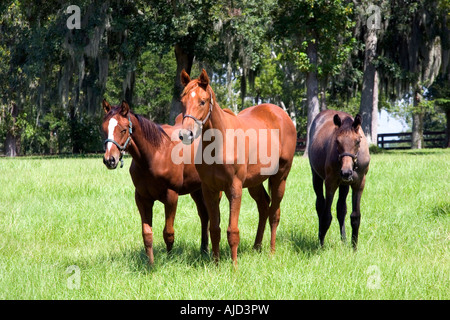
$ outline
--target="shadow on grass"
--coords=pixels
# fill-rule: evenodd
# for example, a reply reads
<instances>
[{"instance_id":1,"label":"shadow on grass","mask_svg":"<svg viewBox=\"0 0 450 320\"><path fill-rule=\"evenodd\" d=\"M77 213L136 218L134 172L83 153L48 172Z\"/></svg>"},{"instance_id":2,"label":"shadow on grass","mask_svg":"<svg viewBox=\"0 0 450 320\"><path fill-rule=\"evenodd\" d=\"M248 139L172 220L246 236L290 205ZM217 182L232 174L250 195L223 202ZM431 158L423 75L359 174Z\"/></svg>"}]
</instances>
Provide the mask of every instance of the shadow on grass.
<instances>
[{"instance_id":1,"label":"shadow on grass","mask_svg":"<svg viewBox=\"0 0 450 320\"><path fill-rule=\"evenodd\" d=\"M108 252L104 252L93 257L81 257L75 260L70 257L70 264L79 266L82 270L86 269L109 268L123 268L128 272L140 275L146 275L157 273L168 266L179 268L205 269L203 268L213 269L217 267L231 266L230 248L226 239L221 239L220 246L220 258L218 266L212 257L211 246L209 242L209 253L203 253L200 248L200 243L190 240L176 239L172 250L168 253L164 243L159 243L154 245L154 264L150 266L148 260L143 244L135 244L123 248L112 249ZM290 232L278 232L277 239L277 250L281 250L282 245L292 252L301 254L307 257L311 257L319 253L321 249L316 238L313 238L300 231ZM238 249L238 262L244 255L247 259L253 256L256 257L264 255L270 256L269 241L269 237L265 237L262 244L263 246L261 250L255 250L253 247L253 239L242 239Z\"/></svg>"},{"instance_id":2,"label":"shadow on grass","mask_svg":"<svg viewBox=\"0 0 450 320\"><path fill-rule=\"evenodd\" d=\"M106 251L102 251L94 255L84 255L76 257L71 256L63 257L67 265L76 265L82 270L100 270L112 268L120 270L123 269L127 272L144 275L153 273L158 271L169 265L175 265L179 267L194 268L203 268L207 265L216 266L210 253L202 253L200 249L200 245L197 246L190 242L175 241L174 247L170 253L167 252L165 244L154 244L154 264L150 266L148 262L148 258L145 251L144 245L140 243L125 247L117 248L111 247ZM227 257L226 252L221 250L221 261Z\"/></svg>"},{"instance_id":3,"label":"shadow on grass","mask_svg":"<svg viewBox=\"0 0 450 320\"><path fill-rule=\"evenodd\" d=\"M157 272L161 269L168 265L173 265L184 266L190 268L203 268L207 265L215 266L210 253L205 253L200 250L200 245L196 246L191 243L179 241L175 241L174 246L170 252L167 252L166 245L155 245L153 250L154 256L154 265L149 265L147 256L143 245L139 247L134 248L117 252L117 259L127 264L128 271L145 274ZM226 253L221 251L221 255Z\"/></svg>"},{"instance_id":4,"label":"shadow on grass","mask_svg":"<svg viewBox=\"0 0 450 320\"><path fill-rule=\"evenodd\" d=\"M431 213L434 217L439 217L437 218L444 217L450 217L450 202L443 202L436 205L432 208Z\"/></svg>"},{"instance_id":5,"label":"shadow on grass","mask_svg":"<svg viewBox=\"0 0 450 320\"><path fill-rule=\"evenodd\" d=\"M168 265L174 265L183 266L187 268L202 269L206 267L211 268L218 267L212 256L210 245L208 253L201 252L200 246L191 242L181 240L175 241L173 249L168 253L164 244L154 246L154 264L150 267L145 250L143 246L124 250L114 253L110 259L114 262L115 259L121 263L126 263L126 267L130 272L143 274L147 274L157 272ZM300 233L292 233L288 234L282 233L277 234L277 247L281 246L283 242L289 242L288 246L293 247L295 252L300 253L308 257L315 255L321 250L317 239L313 239ZM238 260L244 255L260 255L269 254L268 239L263 239L263 248L260 250L254 250L252 241L241 241L238 250ZM219 265L232 265L230 254L230 249L226 240L220 242L220 256Z\"/></svg>"},{"instance_id":6,"label":"shadow on grass","mask_svg":"<svg viewBox=\"0 0 450 320\"><path fill-rule=\"evenodd\" d=\"M318 253L321 249L319 242L317 237L311 237L308 233L301 230L297 230L295 231L285 232L277 234L277 240L284 242L290 242L292 247L297 253L301 253L309 257L314 255Z\"/></svg>"}]
</instances>

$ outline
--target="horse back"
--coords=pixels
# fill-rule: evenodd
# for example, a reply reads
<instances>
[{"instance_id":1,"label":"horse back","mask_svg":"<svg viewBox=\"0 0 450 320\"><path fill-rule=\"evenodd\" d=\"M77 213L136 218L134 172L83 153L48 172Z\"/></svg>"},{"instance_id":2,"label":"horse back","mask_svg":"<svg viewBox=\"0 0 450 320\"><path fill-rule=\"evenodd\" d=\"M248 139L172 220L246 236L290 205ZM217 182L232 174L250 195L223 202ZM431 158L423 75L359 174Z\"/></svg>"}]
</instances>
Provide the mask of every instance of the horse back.
<instances>
[{"instance_id":1,"label":"horse back","mask_svg":"<svg viewBox=\"0 0 450 320\"><path fill-rule=\"evenodd\" d=\"M296 129L291 118L288 115L283 109L276 105L267 103L247 108L241 111L237 116L243 128L264 129L274 129L279 130L280 146L280 158L284 158L288 159L292 158L295 153L296 142L297 136Z\"/></svg>"}]
</instances>

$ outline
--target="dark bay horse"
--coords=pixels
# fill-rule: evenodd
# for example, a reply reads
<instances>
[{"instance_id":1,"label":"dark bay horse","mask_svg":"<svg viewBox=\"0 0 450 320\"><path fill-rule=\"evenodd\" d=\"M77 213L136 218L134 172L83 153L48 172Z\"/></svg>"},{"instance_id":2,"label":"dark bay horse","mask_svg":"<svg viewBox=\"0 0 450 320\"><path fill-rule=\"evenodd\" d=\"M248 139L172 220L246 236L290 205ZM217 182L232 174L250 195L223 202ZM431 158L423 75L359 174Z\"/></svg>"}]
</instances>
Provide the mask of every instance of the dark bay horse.
<instances>
[{"instance_id":1,"label":"dark bay horse","mask_svg":"<svg viewBox=\"0 0 450 320\"><path fill-rule=\"evenodd\" d=\"M181 97L183 117L183 121L180 139L188 145L201 135L203 140L198 150L204 158L195 164L202 182L202 189L210 220L210 232L213 255L217 263L219 256L220 226L219 192L224 190L230 204L230 216L227 236L233 262L236 266L237 260L237 250L240 239L238 225L242 193L242 188L248 188L250 195L257 203L259 214L259 222L254 248L260 248L266 223L268 217L271 229L271 251L275 250L276 231L280 218L280 203L284 195L286 180L292 165L296 144L296 130L291 119L280 107L270 104L264 104L248 108L236 115L229 110L223 110L218 104L205 69L197 79L191 80L188 74L183 70L181 76L181 82L185 87ZM268 179L270 198L264 187L262 182ZM267 156L266 150L270 150L270 160Z\"/></svg>"},{"instance_id":2,"label":"dark bay horse","mask_svg":"<svg viewBox=\"0 0 450 320\"><path fill-rule=\"evenodd\" d=\"M181 126L181 114L177 119L175 126L164 125L160 126L145 118L132 112L125 100L119 105L113 107L104 99L102 104L105 112L102 127L104 133L107 138L105 142L105 152L103 161L108 169L116 169L125 149L133 158L129 171L135 187L135 201L141 216L142 224L142 235L150 265L154 263L153 250L153 238L152 223L154 202L158 200L164 204L165 212L165 224L163 235L168 253L172 248L174 241L174 222L177 206L178 196L189 193L195 202L201 221L201 250L205 252L208 250L208 216L201 190L201 181L193 164L174 164L171 160L171 150L180 142L171 140L170 136L174 130L179 130Z\"/></svg>"},{"instance_id":3,"label":"dark bay horse","mask_svg":"<svg viewBox=\"0 0 450 320\"><path fill-rule=\"evenodd\" d=\"M316 208L319 220L319 242L323 246L325 235L332 221L331 208L335 192L339 187L339 198L337 204L337 217L339 222L342 241L346 241L345 224L345 218L347 210L346 199L351 185L352 191L352 211L351 215L352 237L352 243L355 250L357 245L360 222L360 202L364 187L366 177L369 167L370 158L368 144L361 128L361 118L358 114L354 119L347 113L331 110L327 110L318 114L312 123L310 132L309 159L312 172L314 190L316 194ZM323 185L325 181L325 199L323 193Z\"/></svg>"}]
</instances>

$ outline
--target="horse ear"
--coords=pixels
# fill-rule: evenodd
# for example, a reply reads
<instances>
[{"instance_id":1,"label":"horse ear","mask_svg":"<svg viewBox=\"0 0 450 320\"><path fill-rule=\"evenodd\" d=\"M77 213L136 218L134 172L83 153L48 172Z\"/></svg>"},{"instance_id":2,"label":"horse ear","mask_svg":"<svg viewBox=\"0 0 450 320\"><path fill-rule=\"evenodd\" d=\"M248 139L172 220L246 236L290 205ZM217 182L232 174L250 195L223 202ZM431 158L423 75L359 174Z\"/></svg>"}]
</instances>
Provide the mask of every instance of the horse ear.
<instances>
[{"instance_id":1,"label":"horse ear","mask_svg":"<svg viewBox=\"0 0 450 320\"><path fill-rule=\"evenodd\" d=\"M186 69L183 69L180 76L181 82L183 86L186 86L191 80L189 74L184 70Z\"/></svg>"},{"instance_id":2,"label":"horse ear","mask_svg":"<svg viewBox=\"0 0 450 320\"><path fill-rule=\"evenodd\" d=\"M334 124L339 128L341 125L341 120L338 114L336 114L333 118Z\"/></svg>"},{"instance_id":3,"label":"horse ear","mask_svg":"<svg viewBox=\"0 0 450 320\"><path fill-rule=\"evenodd\" d=\"M102 104L103 109L105 113L105 114L109 112L111 110L111 106L107 101L106 99L103 99Z\"/></svg>"},{"instance_id":4,"label":"horse ear","mask_svg":"<svg viewBox=\"0 0 450 320\"><path fill-rule=\"evenodd\" d=\"M123 100L120 107L121 109L120 113L122 116L126 116L130 110L130 108L128 104L125 100Z\"/></svg>"},{"instance_id":5,"label":"horse ear","mask_svg":"<svg viewBox=\"0 0 450 320\"><path fill-rule=\"evenodd\" d=\"M358 132L360 127L362 123L362 119L360 115L358 113L355 117L354 121L352 125L353 129L354 127L355 132Z\"/></svg>"},{"instance_id":6,"label":"horse ear","mask_svg":"<svg viewBox=\"0 0 450 320\"><path fill-rule=\"evenodd\" d=\"M201 85L207 87L209 85L210 81L210 80L205 69L202 69L202 73L200 75L198 79L200 84Z\"/></svg>"}]
</instances>

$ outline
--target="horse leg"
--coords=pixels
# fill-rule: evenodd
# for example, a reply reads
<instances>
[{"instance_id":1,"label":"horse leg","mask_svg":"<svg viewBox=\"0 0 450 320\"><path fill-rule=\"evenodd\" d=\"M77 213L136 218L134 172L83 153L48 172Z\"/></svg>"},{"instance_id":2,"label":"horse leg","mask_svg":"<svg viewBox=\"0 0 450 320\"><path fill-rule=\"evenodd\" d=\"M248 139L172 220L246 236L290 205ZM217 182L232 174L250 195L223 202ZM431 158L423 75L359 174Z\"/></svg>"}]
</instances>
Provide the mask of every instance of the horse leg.
<instances>
[{"instance_id":1,"label":"horse leg","mask_svg":"<svg viewBox=\"0 0 450 320\"><path fill-rule=\"evenodd\" d=\"M215 262L218 263L220 255L219 251L220 235L221 231L220 226L220 210L219 205L221 192L214 191L202 183L202 192L204 200L207 210L209 218L210 224L210 235L212 247L212 251Z\"/></svg>"},{"instance_id":2,"label":"horse leg","mask_svg":"<svg viewBox=\"0 0 450 320\"><path fill-rule=\"evenodd\" d=\"M167 252L170 252L172 249L174 241L174 221L176 213L177 204L178 198L178 194L174 191L168 189L166 198L164 202L165 212L165 226L163 232L163 237L166 244Z\"/></svg>"},{"instance_id":3,"label":"horse leg","mask_svg":"<svg viewBox=\"0 0 450 320\"><path fill-rule=\"evenodd\" d=\"M280 204L284 195L286 183L286 178L280 178L276 176L269 177L269 185L271 197L271 204L269 208L269 222L271 229L271 239L270 244L271 248L271 252L274 253L275 251L276 232L279 224L280 218Z\"/></svg>"},{"instance_id":4,"label":"horse leg","mask_svg":"<svg viewBox=\"0 0 450 320\"><path fill-rule=\"evenodd\" d=\"M149 260L149 264L151 265L154 263L153 246L152 216L153 214L152 210L154 203L153 199L144 198L138 194L138 193L135 189L135 201L141 216L142 228L142 235L145 248L147 256Z\"/></svg>"},{"instance_id":5,"label":"horse leg","mask_svg":"<svg viewBox=\"0 0 450 320\"><path fill-rule=\"evenodd\" d=\"M240 211L242 194L242 183L239 179L235 178L232 184L228 190L224 190L229 201L230 206L230 210L229 225L227 231L227 235L228 241L231 251L231 257L234 265L237 265L237 250L240 240L238 225L238 220Z\"/></svg>"},{"instance_id":6,"label":"horse leg","mask_svg":"<svg viewBox=\"0 0 450 320\"><path fill-rule=\"evenodd\" d=\"M196 191L191 193L191 196L195 202L197 207L198 214L200 218L201 222L201 252L204 253L208 253L208 223L209 221L208 212L205 205L202 192L200 188L199 190Z\"/></svg>"},{"instance_id":7,"label":"horse leg","mask_svg":"<svg viewBox=\"0 0 450 320\"><path fill-rule=\"evenodd\" d=\"M254 249L259 250L261 249L261 245L266 224L269 213L270 198L265 189L262 183L259 186L248 188L249 193L254 200L257 204L259 215L259 220L257 232L255 241L254 245Z\"/></svg>"},{"instance_id":8,"label":"horse leg","mask_svg":"<svg viewBox=\"0 0 450 320\"><path fill-rule=\"evenodd\" d=\"M341 185L339 188L339 196L337 204L337 216L339 223L340 226L341 240L346 243L345 221L345 218L347 211L346 199L349 191L349 186L347 185Z\"/></svg>"},{"instance_id":9,"label":"horse leg","mask_svg":"<svg viewBox=\"0 0 450 320\"><path fill-rule=\"evenodd\" d=\"M323 218L325 215L326 204L325 199L323 193L323 179L316 173L312 170L313 183L313 187L316 195L316 209L319 221L319 239L321 243L322 246L323 244L323 240L321 240L321 233L323 221Z\"/></svg>"},{"instance_id":10,"label":"horse leg","mask_svg":"<svg viewBox=\"0 0 450 320\"><path fill-rule=\"evenodd\" d=\"M330 226L332 220L331 209L335 192L338 186L334 181L329 181L325 180L325 188L326 192L325 201L325 209L319 221L319 238L321 246L325 245L324 244L324 239L327 232Z\"/></svg>"},{"instance_id":11,"label":"horse leg","mask_svg":"<svg viewBox=\"0 0 450 320\"><path fill-rule=\"evenodd\" d=\"M362 179L361 183L358 185L352 186L352 213L350 217L351 218L352 234L352 244L355 251L357 249L358 235L360 223L360 202L363 191L365 184L365 175Z\"/></svg>"}]
</instances>

